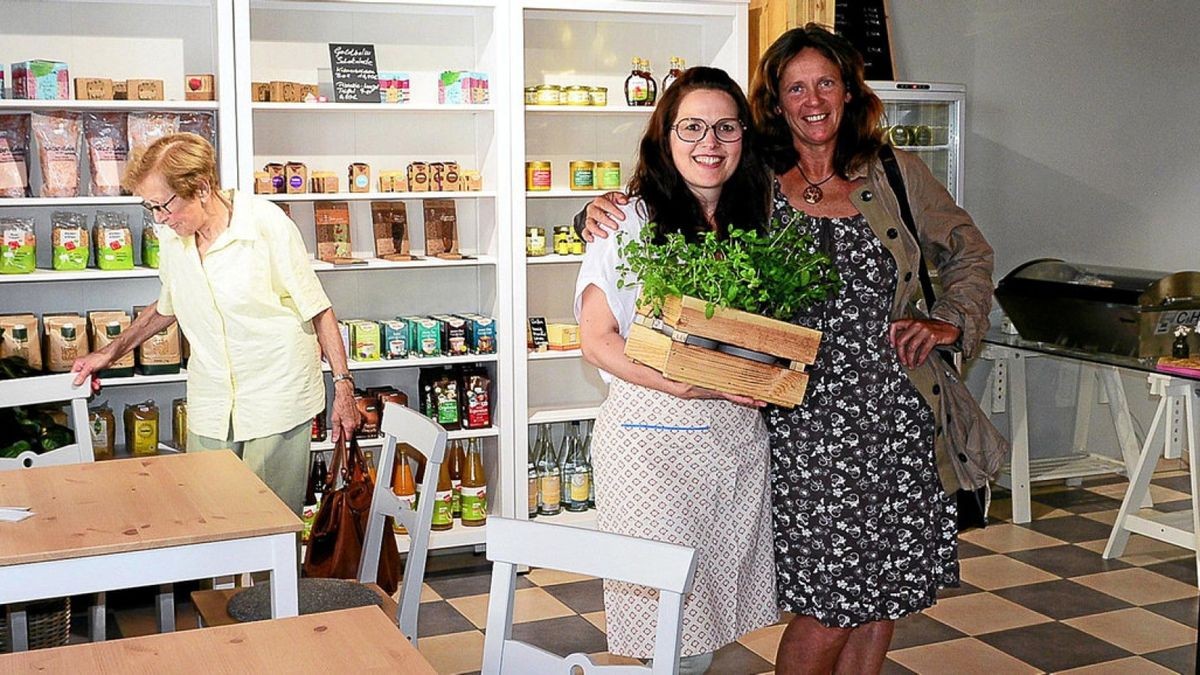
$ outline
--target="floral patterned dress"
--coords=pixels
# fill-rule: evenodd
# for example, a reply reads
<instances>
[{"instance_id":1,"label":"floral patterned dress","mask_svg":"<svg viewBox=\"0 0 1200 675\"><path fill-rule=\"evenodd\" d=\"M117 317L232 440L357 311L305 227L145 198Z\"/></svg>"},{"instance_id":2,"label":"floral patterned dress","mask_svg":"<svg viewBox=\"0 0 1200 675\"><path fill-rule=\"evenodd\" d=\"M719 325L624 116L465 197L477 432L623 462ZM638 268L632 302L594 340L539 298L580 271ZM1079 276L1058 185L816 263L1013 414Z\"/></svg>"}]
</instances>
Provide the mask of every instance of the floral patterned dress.
<instances>
[{"instance_id":1,"label":"floral patterned dress","mask_svg":"<svg viewBox=\"0 0 1200 675\"><path fill-rule=\"evenodd\" d=\"M790 409L771 407L767 411L773 458L773 513L778 599L782 609L816 618L826 626L847 628L882 619L894 619L933 605L939 587L958 585L955 505L940 486L934 454L934 421L932 412L907 376L889 339L890 311L897 284L896 264L863 217L818 218L804 215L791 206L777 186L773 214L783 227L801 226L830 255L844 284L837 296L803 311L794 321L824 332L803 405Z\"/></svg>"}]
</instances>

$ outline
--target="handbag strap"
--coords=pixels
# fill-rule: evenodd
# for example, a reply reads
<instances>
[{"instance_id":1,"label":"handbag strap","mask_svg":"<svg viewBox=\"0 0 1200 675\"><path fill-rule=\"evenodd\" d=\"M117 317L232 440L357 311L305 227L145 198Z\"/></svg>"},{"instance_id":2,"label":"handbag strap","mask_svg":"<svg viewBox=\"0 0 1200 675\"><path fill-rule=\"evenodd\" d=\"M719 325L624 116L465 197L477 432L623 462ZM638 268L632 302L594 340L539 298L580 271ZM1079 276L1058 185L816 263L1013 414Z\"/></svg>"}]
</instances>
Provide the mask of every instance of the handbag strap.
<instances>
[{"instance_id":1,"label":"handbag strap","mask_svg":"<svg viewBox=\"0 0 1200 675\"><path fill-rule=\"evenodd\" d=\"M356 438L352 436L348 442L343 438L339 438L335 445L332 459L326 481L327 492L330 492L336 488L339 476L344 484L348 483L353 479L358 479L367 474L365 457L357 442Z\"/></svg>"},{"instance_id":2,"label":"handbag strap","mask_svg":"<svg viewBox=\"0 0 1200 675\"><path fill-rule=\"evenodd\" d=\"M931 311L936 298L921 246L921 241L915 223L908 198L906 189L893 148L889 145L883 145L878 152L890 186L897 200L904 223L918 245L919 262L918 273L921 286L926 305L926 312Z\"/></svg>"}]
</instances>

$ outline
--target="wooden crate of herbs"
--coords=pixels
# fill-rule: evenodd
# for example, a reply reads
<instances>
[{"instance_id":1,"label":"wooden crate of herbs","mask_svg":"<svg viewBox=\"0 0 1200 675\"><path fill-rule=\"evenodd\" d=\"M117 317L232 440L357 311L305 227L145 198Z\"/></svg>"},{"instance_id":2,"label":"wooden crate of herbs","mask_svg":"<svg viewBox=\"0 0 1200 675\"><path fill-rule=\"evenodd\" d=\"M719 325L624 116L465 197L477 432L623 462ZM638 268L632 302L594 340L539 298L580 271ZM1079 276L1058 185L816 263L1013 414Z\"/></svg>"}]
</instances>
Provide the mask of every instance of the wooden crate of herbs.
<instances>
[{"instance_id":1,"label":"wooden crate of herbs","mask_svg":"<svg viewBox=\"0 0 1200 675\"><path fill-rule=\"evenodd\" d=\"M669 379L728 393L746 396L777 405L792 407L803 401L808 379L805 368L814 362L821 337L821 332L789 323L734 309L716 308L711 318L706 318L706 302L687 296L671 296L666 299L660 317L651 316L646 305L642 305L626 339L625 353L630 359L655 369ZM743 355L745 350L775 357L777 363L765 363Z\"/></svg>"}]
</instances>

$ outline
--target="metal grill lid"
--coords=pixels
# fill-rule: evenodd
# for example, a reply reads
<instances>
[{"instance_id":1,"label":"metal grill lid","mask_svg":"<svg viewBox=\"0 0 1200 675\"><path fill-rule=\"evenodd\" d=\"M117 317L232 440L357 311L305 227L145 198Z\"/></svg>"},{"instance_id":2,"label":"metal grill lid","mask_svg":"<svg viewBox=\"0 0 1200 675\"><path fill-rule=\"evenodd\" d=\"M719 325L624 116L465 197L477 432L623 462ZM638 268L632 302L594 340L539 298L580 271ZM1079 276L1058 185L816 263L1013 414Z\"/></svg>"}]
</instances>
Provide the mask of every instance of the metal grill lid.
<instances>
[{"instance_id":1,"label":"metal grill lid","mask_svg":"<svg viewBox=\"0 0 1200 675\"><path fill-rule=\"evenodd\" d=\"M1035 290L1049 295L1145 307L1161 306L1183 302L1195 303L1200 301L1200 272L1184 272L1170 273L1148 270L1066 262L1059 259L1034 259L1011 271L999 284L998 293L1003 294L1001 287L1022 287L1030 291Z\"/></svg>"}]
</instances>

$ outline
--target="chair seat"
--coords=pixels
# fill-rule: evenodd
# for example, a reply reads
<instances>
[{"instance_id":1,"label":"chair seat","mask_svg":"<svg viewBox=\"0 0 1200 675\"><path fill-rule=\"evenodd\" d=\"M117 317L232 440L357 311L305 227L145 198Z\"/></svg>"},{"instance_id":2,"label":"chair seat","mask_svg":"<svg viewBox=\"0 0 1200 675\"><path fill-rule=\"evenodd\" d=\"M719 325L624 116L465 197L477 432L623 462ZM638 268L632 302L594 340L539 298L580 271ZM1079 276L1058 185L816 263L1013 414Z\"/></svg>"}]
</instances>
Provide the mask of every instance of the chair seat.
<instances>
[{"instance_id":1,"label":"chair seat","mask_svg":"<svg viewBox=\"0 0 1200 675\"><path fill-rule=\"evenodd\" d=\"M352 580L303 578L298 583L299 613L303 615L376 604L394 621L397 614L397 604L384 590L374 583L361 584ZM271 619L269 584L257 584L253 587L215 590L195 591L190 594L201 620L201 626L216 626L229 625L244 621Z\"/></svg>"}]
</instances>

